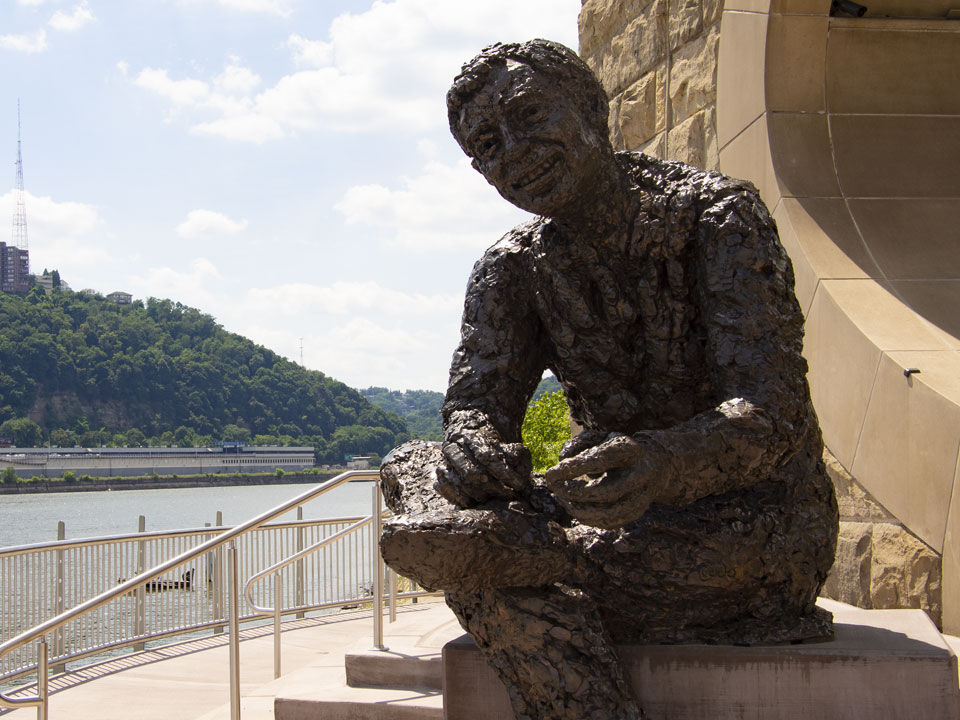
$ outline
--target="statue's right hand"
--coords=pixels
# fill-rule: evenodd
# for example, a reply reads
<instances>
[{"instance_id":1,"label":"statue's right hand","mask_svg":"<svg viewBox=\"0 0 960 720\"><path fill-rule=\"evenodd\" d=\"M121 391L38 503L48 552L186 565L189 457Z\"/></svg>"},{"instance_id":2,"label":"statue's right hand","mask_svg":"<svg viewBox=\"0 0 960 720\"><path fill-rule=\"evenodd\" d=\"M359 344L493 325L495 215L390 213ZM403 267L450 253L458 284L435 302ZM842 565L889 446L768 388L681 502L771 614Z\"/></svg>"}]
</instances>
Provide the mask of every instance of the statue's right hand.
<instances>
[{"instance_id":1,"label":"statue's right hand","mask_svg":"<svg viewBox=\"0 0 960 720\"><path fill-rule=\"evenodd\" d=\"M461 507L470 507L494 499L513 499L525 495L530 486L532 464L529 452L521 443L500 443L488 433L474 430L466 430L456 434L442 446L443 460L437 468L436 490L452 503Z\"/></svg>"}]
</instances>

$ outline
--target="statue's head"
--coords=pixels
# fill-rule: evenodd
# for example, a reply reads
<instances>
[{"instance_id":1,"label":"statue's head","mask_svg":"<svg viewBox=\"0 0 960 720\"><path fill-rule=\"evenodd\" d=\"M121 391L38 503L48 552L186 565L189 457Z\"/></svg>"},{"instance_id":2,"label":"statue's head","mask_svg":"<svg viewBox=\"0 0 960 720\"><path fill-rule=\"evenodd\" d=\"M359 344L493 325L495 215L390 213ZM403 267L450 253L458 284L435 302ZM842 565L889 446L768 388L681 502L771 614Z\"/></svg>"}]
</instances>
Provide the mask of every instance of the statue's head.
<instances>
[{"instance_id":1,"label":"statue's head","mask_svg":"<svg viewBox=\"0 0 960 720\"><path fill-rule=\"evenodd\" d=\"M573 205L590 188L612 154L607 127L608 102L606 94L591 70L571 49L544 39L520 43L490 45L461 69L446 97L451 131L476 168L510 202L533 213L554 217Z\"/></svg>"}]
</instances>

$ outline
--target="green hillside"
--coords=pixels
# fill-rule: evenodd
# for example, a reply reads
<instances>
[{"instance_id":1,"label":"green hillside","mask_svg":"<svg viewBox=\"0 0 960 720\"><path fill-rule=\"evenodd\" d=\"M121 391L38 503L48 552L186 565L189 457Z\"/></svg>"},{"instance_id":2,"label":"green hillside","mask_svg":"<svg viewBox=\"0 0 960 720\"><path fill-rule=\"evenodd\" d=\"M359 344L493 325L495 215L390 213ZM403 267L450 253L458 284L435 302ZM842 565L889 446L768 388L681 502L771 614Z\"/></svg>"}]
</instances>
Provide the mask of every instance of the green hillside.
<instances>
[{"instance_id":1,"label":"green hillside","mask_svg":"<svg viewBox=\"0 0 960 720\"><path fill-rule=\"evenodd\" d=\"M444 393L422 390L396 391L381 387L369 387L358 392L379 407L397 414L405 420L410 434L414 437L430 440L442 440L442 419L440 411L444 398Z\"/></svg>"},{"instance_id":2,"label":"green hillside","mask_svg":"<svg viewBox=\"0 0 960 720\"><path fill-rule=\"evenodd\" d=\"M241 336L225 331L211 316L176 302L153 298L122 307L99 297L59 289L45 295L35 288L26 297L0 293L0 435L16 435L18 439L64 446L164 444L186 446L226 440L315 445L319 462L340 462L347 453L383 454L408 437L406 422L397 415L372 404L357 391L318 372L306 369Z\"/></svg>"}]
</instances>

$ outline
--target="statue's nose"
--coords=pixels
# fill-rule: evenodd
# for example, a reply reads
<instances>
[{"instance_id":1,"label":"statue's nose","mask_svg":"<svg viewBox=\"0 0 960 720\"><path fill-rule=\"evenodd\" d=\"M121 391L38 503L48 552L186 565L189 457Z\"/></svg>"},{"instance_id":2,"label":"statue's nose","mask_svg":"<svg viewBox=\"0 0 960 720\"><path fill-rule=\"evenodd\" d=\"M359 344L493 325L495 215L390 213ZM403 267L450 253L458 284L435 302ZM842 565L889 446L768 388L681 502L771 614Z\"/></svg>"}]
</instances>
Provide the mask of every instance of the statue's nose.
<instances>
[{"instance_id":1,"label":"statue's nose","mask_svg":"<svg viewBox=\"0 0 960 720\"><path fill-rule=\"evenodd\" d=\"M515 131L505 131L503 134L503 148L506 155L513 156L524 151L526 143L526 139L523 134Z\"/></svg>"}]
</instances>

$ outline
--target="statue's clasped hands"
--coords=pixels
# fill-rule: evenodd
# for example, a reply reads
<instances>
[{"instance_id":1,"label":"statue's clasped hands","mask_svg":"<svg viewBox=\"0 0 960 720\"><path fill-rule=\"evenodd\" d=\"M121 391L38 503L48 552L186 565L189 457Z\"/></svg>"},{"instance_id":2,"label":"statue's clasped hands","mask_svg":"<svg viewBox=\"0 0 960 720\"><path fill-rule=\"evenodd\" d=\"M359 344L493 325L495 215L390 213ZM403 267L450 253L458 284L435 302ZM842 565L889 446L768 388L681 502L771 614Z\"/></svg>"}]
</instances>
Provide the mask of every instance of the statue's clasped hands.
<instances>
[{"instance_id":1,"label":"statue's clasped hands","mask_svg":"<svg viewBox=\"0 0 960 720\"><path fill-rule=\"evenodd\" d=\"M611 529L623 526L640 518L653 502L659 499L665 489L668 479L659 457L650 451L650 447L629 436L615 433L607 434L588 431L571 440L564 446L559 463L546 471L544 478L548 488L575 519L584 524Z\"/></svg>"}]
</instances>

